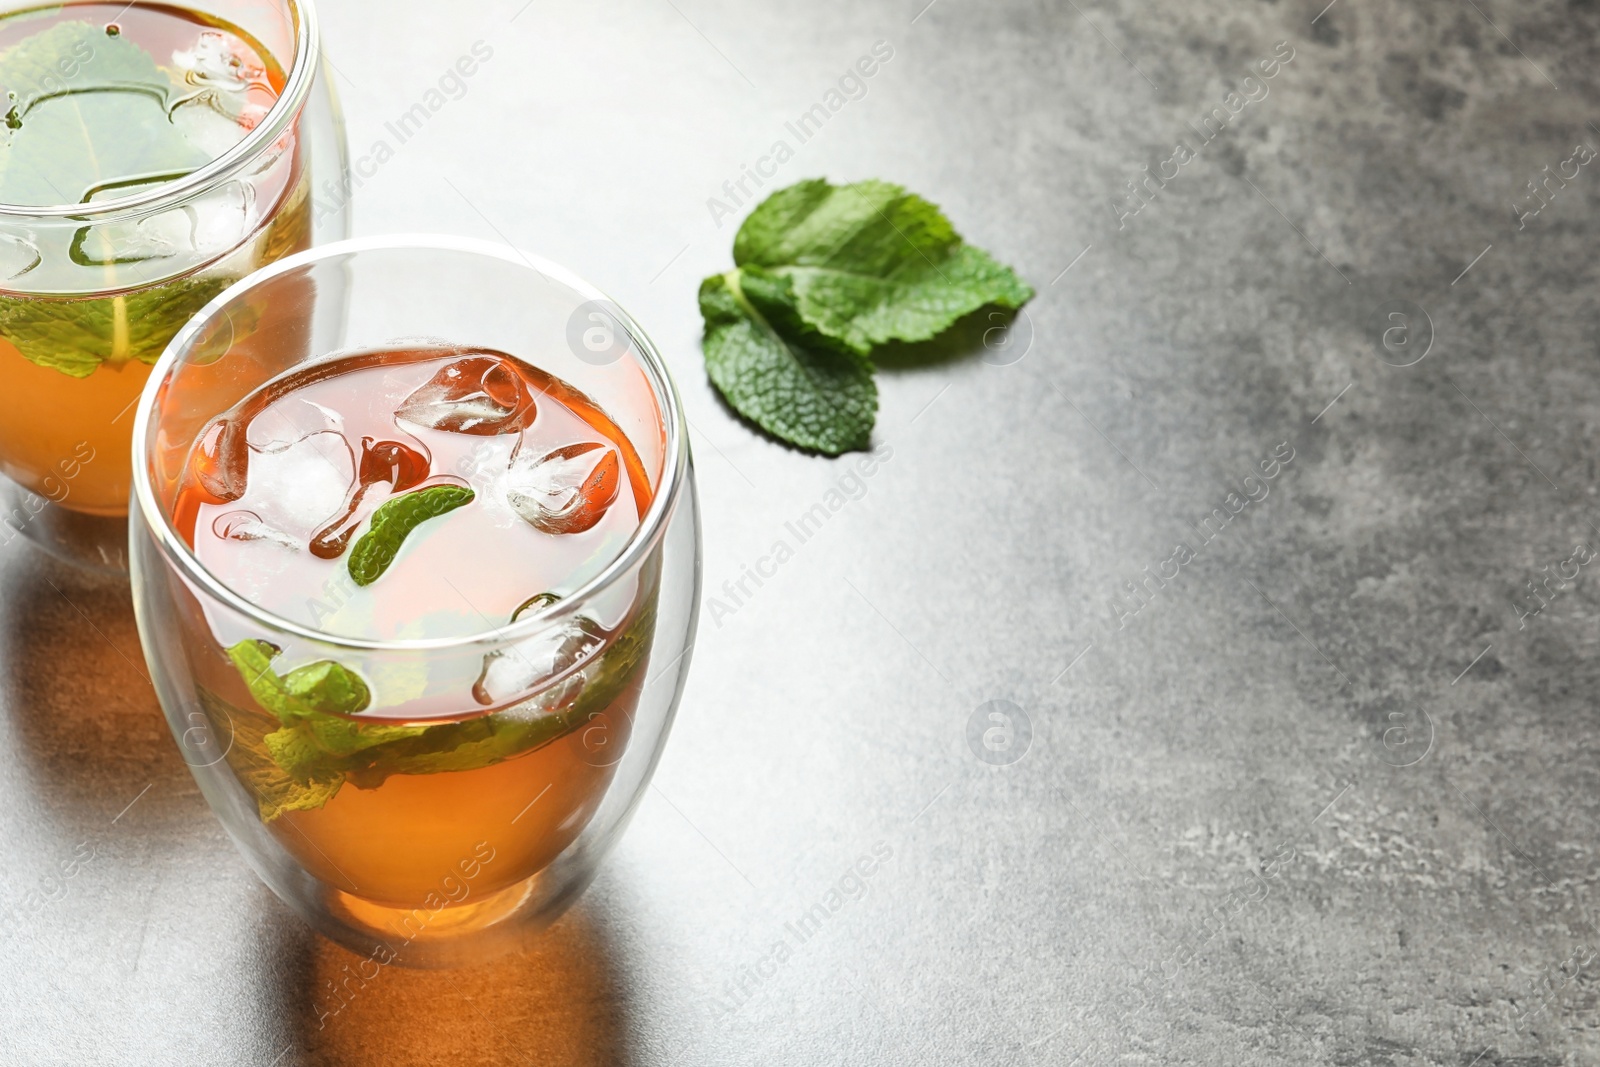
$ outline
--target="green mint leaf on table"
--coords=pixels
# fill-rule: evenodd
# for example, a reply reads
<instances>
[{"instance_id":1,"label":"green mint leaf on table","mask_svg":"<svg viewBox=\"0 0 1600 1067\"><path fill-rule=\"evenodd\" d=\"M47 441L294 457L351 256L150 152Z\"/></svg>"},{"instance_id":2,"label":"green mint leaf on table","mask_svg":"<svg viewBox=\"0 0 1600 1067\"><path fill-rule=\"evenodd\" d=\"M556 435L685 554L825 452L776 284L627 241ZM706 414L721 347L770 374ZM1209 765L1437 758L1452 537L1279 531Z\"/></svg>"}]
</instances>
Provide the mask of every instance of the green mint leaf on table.
<instances>
[{"instance_id":1,"label":"green mint leaf on table","mask_svg":"<svg viewBox=\"0 0 1600 1067\"><path fill-rule=\"evenodd\" d=\"M734 241L735 271L706 279L700 290L708 374L726 399L740 413L783 441L829 454L867 447L877 411L870 356L887 342L922 342L938 337L966 315L988 306L1018 310L1035 292L1009 268L963 240L937 206L897 185L874 180L839 186L814 178L773 193L744 221Z\"/></svg>"},{"instance_id":2,"label":"green mint leaf on table","mask_svg":"<svg viewBox=\"0 0 1600 1067\"><path fill-rule=\"evenodd\" d=\"M472 489L451 485L441 485L408 493L388 500L374 512L369 529L354 545L347 560L348 573L356 584L366 586L377 580L393 562L407 537L422 523L470 503L476 497Z\"/></svg>"},{"instance_id":3,"label":"green mint leaf on table","mask_svg":"<svg viewBox=\"0 0 1600 1067\"><path fill-rule=\"evenodd\" d=\"M877 411L877 393L869 361L841 341L828 337L804 321L799 312L790 281L752 267L705 279L698 296L706 327L704 346L708 375L730 404L741 414L774 435L794 445L832 455L868 446Z\"/></svg>"},{"instance_id":4,"label":"green mint leaf on table","mask_svg":"<svg viewBox=\"0 0 1600 1067\"><path fill-rule=\"evenodd\" d=\"M965 244L938 207L899 186L875 180L835 187L820 179L801 182L772 194L745 220L734 241L734 261L740 267L762 267L792 281L802 315L809 323L865 354L886 341L918 342L936 337L962 317L987 305L1017 310L1033 296L1033 290L1014 273L981 250Z\"/></svg>"}]
</instances>

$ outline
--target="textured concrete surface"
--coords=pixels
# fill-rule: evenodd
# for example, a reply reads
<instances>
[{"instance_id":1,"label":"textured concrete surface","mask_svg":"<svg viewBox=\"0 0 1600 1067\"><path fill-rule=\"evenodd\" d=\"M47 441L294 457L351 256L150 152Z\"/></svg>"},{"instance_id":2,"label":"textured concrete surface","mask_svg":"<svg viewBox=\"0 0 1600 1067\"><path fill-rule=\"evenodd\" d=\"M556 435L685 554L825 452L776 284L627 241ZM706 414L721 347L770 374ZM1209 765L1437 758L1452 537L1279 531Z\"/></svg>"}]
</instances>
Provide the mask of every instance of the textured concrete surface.
<instances>
[{"instance_id":1,"label":"textured concrete surface","mask_svg":"<svg viewBox=\"0 0 1600 1067\"><path fill-rule=\"evenodd\" d=\"M124 591L79 580L14 545L0 554L0 904L0 1058L8 1063L663 1064L838 1063L1568 1065L1600 1063L1597 716L1596 467L1599 166L1574 149L1596 147L1600 6L1590 0L1185 0L762 2L695 0L363 4L323 0L357 159L391 143L356 195L357 232L438 229L515 242L572 265L630 307L668 353L686 395L706 507L707 607L682 715L649 799L596 886L538 950L464 973L390 973L327 1019L324 985L349 958L307 934L245 870L198 796L152 702ZM966 235L1024 271L1040 294L1008 336L971 322L963 344L905 354L884 374L879 439L894 455L752 596L725 591L852 467L790 453L747 432L708 391L698 354L697 279L727 265L733 228L707 207L881 39L895 54L772 179L890 177L943 204ZM404 145L385 129L481 39L494 56ZM993 701L1009 701L1011 729L983 737ZM1204 118L1219 106L1228 125L1206 142ZM1263 82L1256 64L1293 53Z\"/></svg>"}]
</instances>

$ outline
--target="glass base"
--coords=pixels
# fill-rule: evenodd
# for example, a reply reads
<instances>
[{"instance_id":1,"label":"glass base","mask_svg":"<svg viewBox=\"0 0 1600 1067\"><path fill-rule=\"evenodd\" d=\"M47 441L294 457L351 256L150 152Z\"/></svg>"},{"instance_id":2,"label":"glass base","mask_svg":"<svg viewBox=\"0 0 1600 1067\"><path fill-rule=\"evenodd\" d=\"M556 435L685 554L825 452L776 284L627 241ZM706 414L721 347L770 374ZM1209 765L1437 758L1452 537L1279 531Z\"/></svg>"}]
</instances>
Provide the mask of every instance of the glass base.
<instances>
[{"instance_id":1,"label":"glass base","mask_svg":"<svg viewBox=\"0 0 1600 1067\"><path fill-rule=\"evenodd\" d=\"M312 925L331 939L356 952L371 955L378 963L420 969L448 969L477 963L523 947L555 921L581 893L595 873L591 862L577 879L549 867L511 886L476 899L463 898L458 904L440 898L417 908L388 907L334 889L322 900L326 915L312 918Z\"/></svg>"},{"instance_id":2,"label":"glass base","mask_svg":"<svg viewBox=\"0 0 1600 1067\"><path fill-rule=\"evenodd\" d=\"M128 524L125 516L97 516L67 509L27 490L0 475L0 548L22 536L52 557L78 568L105 576L124 577L128 576Z\"/></svg>"}]
</instances>

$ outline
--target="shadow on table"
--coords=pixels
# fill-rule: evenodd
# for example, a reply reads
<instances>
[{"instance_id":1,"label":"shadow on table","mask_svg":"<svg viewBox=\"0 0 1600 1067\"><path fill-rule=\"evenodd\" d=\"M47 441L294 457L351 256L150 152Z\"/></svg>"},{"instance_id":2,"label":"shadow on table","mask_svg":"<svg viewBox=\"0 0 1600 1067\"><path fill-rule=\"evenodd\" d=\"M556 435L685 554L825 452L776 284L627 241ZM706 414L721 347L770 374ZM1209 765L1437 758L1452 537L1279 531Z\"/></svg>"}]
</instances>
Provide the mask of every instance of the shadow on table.
<instances>
[{"instance_id":1,"label":"shadow on table","mask_svg":"<svg viewBox=\"0 0 1600 1067\"><path fill-rule=\"evenodd\" d=\"M9 547L0 576L0 660L5 666L4 692L11 737L22 758L18 762L51 797L52 807L87 816L112 815L148 785L186 787L187 774L150 685L138 636L127 582L94 577L57 563L20 542Z\"/></svg>"},{"instance_id":2,"label":"shadow on table","mask_svg":"<svg viewBox=\"0 0 1600 1067\"><path fill-rule=\"evenodd\" d=\"M388 965L364 982L354 975L366 959L309 933L301 955L306 963L298 1006L299 1058L285 1057L285 1062L345 1067L392 1067L495 1064L538 1065L627 1065L637 1062L625 1039L625 999L604 932L579 905L525 950L454 970L418 970Z\"/></svg>"},{"instance_id":3,"label":"shadow on table","mask_svg":"<svg viewBox=\"0 0 1600 1067\"><path fill-rule=\"evenodd\" d=\"M1025 308L1021 311L986 306L958 320L945 332L930 340L916 343L889 342L873 353L873 362L878 369L889 373L938 368L959 361L985 362L994 365L1007 365L1023 358L1033 342L1032 325Z\"/></svg>"}]
</instances>

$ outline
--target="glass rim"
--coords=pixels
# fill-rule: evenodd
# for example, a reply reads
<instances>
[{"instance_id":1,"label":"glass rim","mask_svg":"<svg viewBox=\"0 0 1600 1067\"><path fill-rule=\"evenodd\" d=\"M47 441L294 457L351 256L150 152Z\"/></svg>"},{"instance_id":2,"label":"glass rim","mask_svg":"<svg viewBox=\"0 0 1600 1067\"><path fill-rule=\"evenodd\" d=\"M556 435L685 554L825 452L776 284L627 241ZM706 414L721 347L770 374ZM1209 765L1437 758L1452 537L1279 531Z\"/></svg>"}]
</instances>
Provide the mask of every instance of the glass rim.
<instances>
[{"instance_id":1,"label":"glass rim","mask_svg":"<svg viewBox=\"0 0 1600 1067\"><path fill-rule=\"evenodd\" d=\"M686 423L676 386L657 348L635 319L605 293L561 265L505 244L441 234L394 234L344 240L310 249L266 265L230 286L198 311L171 341L153 368L139 398L133 428L132 498L134 506L166 560L206 594L273 633L282 633L327 646L361 652L439 652L484 646L499 647L541 632L572 614L634 569L664 537L667 521L676 511L689 466ZM342 256L398 250L466 253L496 259L566 285L586 300L604 301L633 341L640 365L660 409L665 441L661 479L650 505L627 542L600 571L568 596L515 622L461 636L389 640L333 634L284 618L245 599L206 568L174 527L150 483L148 442L156 399L178 363L180 353L237 297L295 269ZM139 535L130 523L130 537Z\"/></svg>"},{"instance_id":2,"label":"glass rim","mask_svg":"<svg viewBox=\"0 0 1600 1067\"><path fill-rule=\"evenodd\" d=\"M0 219L69 219L92 218L98 221L126 214L137 213L187 199L199 191L215 185L249 165L282 136L300 111L309 94L320 60L320 32L313 0L283 0L290 11L298 16L295 28L295 55L282 93L262 121L230 149L184 177L132 195L97 202L41 206L17 205L0 202Z\"/></svg>"}]
</instances>

